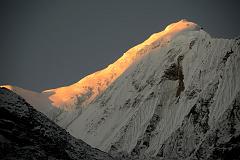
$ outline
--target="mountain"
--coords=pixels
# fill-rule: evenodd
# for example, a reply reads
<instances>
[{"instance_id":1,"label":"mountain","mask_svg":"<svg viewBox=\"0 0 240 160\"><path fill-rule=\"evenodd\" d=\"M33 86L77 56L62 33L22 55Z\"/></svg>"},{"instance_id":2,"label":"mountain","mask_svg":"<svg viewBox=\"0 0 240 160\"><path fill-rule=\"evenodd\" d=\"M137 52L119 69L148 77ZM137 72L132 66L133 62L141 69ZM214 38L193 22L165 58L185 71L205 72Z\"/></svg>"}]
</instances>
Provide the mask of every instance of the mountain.
<instances>
[{"instance_id":1,"label":"mountain","mask_svg":"<svg viewBox=\"0 0 240 160\"><path fill-rule=\"evenodd\" d=\"M58 159L67 160L76 160L81 159L90 160L93 159L110 160L114 159L107 154L97 149L92 148L84 142L73 137L63 129L52 122L44 115L36 110L31 106L23 99L19 96L11 91L5 88L0 88L0 122L1 126L0 131L0 159L7 159L5 160L16 159L28 160L37 159L50 159L54 160Z\"/></svg>"},{"instance_id":2,"label":"mountain","mask_svg":"<svg viewBox=\"0 0 240 160\"><path fill-rule=\"evenodd\" d=\"M105 69L92 74L72 85L60 88L45 91L39 94L46 95L53 108L58 108L53 120L68 131L75 137L83 140L92 146L104 151L108 152L117 157L129 157L137 159L217 159L240 159L238 151L240 146L239 140L240 128L239 104L240 98L240 39L219 39L213 38L195 23L186 20L182 20L166 27L164 31L152 35L145 41L129 50L119 59ZM30 102L31 98L25 100Z\"/></svg>"},{"instance_id":3,"label":"mountain","mask_svg":"<svg viewBox=\"0 0 240 160\"><path fill-rule=\"evenodd\" d=\"M96 97L103 93L115 80L129 68L136 63L143 57L153 49L159 46L161 42L168 41L175 36L182 32L193 30L200 30L200 27L195 24L190 22L186 25L186 20L182 20L176 24L172 24L167 27L163 32L156 33L151 36L144 42L130 49L121 57L115 62L104 69L94 73L82 79L78 82L71 85L54 89L50 89L39 93L27 90L19 87L8 85L1 86L14 91L19 94L31 104L38 110L46 115L57 123L65 129L74 119L82 114L90 103L96 99Z\"/></svg>"},{"instance_id":4,"label":"mountain","mask_svg":"<svg viewBox=\"0 0 240 160\"><path fill-rule=\"evenodd\" d=\"M7 85L0 86L8 89L16 93L22 97L26 100L27 100L27 102L33 106L34 106L34 108L48 116L51 119L53 119L58 112L60 112L60 110L52 105L52 102L49 100L48 95L44 95L44 94L32 91L15 86Z\"/></svg>"}]
</instances>

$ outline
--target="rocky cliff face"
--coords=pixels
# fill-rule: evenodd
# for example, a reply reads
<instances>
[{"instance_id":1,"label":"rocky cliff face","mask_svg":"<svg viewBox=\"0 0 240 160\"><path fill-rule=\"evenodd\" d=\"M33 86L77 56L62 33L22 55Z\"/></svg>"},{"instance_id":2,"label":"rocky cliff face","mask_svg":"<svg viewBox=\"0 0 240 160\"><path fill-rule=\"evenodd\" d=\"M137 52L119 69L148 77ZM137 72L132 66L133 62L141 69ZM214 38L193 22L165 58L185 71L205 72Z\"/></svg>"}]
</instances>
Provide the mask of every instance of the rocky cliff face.
<instances>
[{"instance_id":1,"label":"rocky cliff face","mask_svg":"<svg viewBox=\"0 0 240 160\"><path fill-rule=\"evenodd\" d=\"M194 23L183 20L169 25L164 31L154 34L146 41L130 50L127 55L133 54L135 58L128 65L126 69L111 82L102 90L84 106L85 110L79 109L83 106L74 104L73 110L61 113L54 119L56 123L65 128L74 136L101 150L108 152L117 158L145 159L239 159L239 129L240 125L239 120L240 68L240 39L217 39L213 38ZM107 74L102 77L101 81L105 78ZM101 86L100 82L97 86ZM81 99L81 95L77 97Z\"/></svg>"},{"instance_id":2,"label":"rocky cliff face","mask_svg":"<svg viewBox=\"0 0 240 160\"><path fill-rule=\"evenodd\" d=\"M54 160L58 159L65 160L71 160L86 159L84 160L99 159L103 160L107 159L111 160L112 159L108 154L101 151L93 148L88 145L82 141L78 140L73 137L63 129L52 122L45 116L37 111L31 106L23 99L14 93L4 88L0 88L0 154L0 159L4 159L8 160L13 159L29 160L36 159L50 159Z\"/></svg>"}]
</instances>

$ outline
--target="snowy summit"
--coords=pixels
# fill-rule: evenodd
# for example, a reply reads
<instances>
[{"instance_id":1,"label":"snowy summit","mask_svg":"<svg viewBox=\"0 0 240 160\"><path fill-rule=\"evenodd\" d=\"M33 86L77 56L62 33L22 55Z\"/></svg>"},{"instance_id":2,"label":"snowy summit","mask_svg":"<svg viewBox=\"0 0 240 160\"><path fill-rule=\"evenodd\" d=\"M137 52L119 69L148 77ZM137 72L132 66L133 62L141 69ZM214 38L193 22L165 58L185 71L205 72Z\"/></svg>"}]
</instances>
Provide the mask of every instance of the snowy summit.
<instances>
[{"instance_id":1,"label":"snowy summit","mask_svg":"<svg viewBox=\"0 0 240 160\"><path fill-rule=\"evenodd\" d=\"M162 32L154 34L142 43L130 49L115 62L104 69L94 73L69 86L48 90L41 93L34 93L13 87L8 87L23 96L26 100L75 137L83 140L92 146L109 153L116 157L129 157L139 159L217 159L223 157L235 158L240 156L236 151L240 149L240 73L240 39L219 39L213 38L196 24L185 19L167 26Z\"/></svg>"}]
</instances>

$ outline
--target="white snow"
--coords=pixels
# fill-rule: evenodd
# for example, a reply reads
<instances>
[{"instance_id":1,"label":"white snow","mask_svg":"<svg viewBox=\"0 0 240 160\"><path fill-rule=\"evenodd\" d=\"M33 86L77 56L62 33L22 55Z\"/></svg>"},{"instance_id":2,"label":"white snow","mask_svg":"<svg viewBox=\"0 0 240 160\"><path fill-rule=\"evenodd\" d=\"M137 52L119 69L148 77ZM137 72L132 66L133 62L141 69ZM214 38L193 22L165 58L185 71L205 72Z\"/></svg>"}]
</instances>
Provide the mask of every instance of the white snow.
<instances>
[{"instance_id":1,"label":"white snow","mask_svg":"<svg viewBox=\"0 0 240 160\"><path fill-rule=\"evenodd\" d=\"M69 125L67 129L73 135L78 138L82 139L91 145L105 151L109 151L113 143L119 151L131 152L136 145L138 139L142 137L153 114L156 113L160 115L161 119L157 126L150 141L149 147L145 150L145 154L156 155L164 141L180 126L184 118L197 101L197 97L202 96L208 91L208 85L218 80L223 87L217 91L217 95L215 101L216 105L210 109L210 118L209 123L213 124L215 119L218 119L226 109L226 103L231 103L231 98L236 94L240 87L239 60L239 47L237 48L233 40L213 39L204 31L197 29L192 29L185 31L176 33L171 40L160 37L163 41L159 41L160 45L156 48L149 50L147 55L142 57L123 74L95 101L89 105L86 111ZM176 63L179 55L184 56L182 64L184 79L185 91L190 91L194 90L199 91L194 98L188 99L186 92L182 92L179 98L175 97L178 85L178 81L172 81L168 80L158 84L156 83L152 86L147 84L147 80L152 76L155 82L160 82L165 70L168 68L171 63ZM224 66L223 73L220 68L221 62L226 53L232 49L235 57L229 58ZM149 95L153 92L157 95L155 97L148 99ZM190 50L189 46L192 40L195 43ZM125 103L130 99L130 105L125 107ZM141 91L134 89L134 85L138 86ZM174 26L170 26L167 30L171 29ZM137 105L132 107L135 101ZM219 76L222 75L223 81ZM156 107L160 104L161 108Z\"/></svg>"},{"instance_id":2,"label":"white snow","mask_svg":"<svg viewBox=\"0 0 240 160\"><path fill-rule=\"evenodd\" d=\"M62 106L65 109L53 119L56 123L65 128L74 136L83 140L89 144L104 151L109 151L113 145L120 151L131 152L136 145L138 140L142 138L147 127L153 115L156 114L161 118L150 138L149 147L145 149L143 154L150 155L156 155L164 142L182 123L184 118L197 101L199 97L204 97L209 91L209 84L214 83L218 83L218 88L214 97L214 101L210 108L209 125L213 125L224 112L229 104L240 88L240 55L239 46L235 40L219 39L212 38L196 24L186 20L182 20L168 26L164 31L154 34L145 41L129 50L120 58L105 69L92 74L72 85L65 87L44 91L41 95L51 94L48 98L53 101L52 105L56 107ZM173 64L179 64L182 69L184 89L179 96L176 96L179 86L179 80L174 80L164 79L165 72ZM30 101L32 95L24 97L24 93L18 92L25 98ZM230 56L226 57L226 53L233 51ZM32 105L42 102L32 101ZM178 61L181 56L183 57L182 61Z\"/></svg>"}]
</instances>

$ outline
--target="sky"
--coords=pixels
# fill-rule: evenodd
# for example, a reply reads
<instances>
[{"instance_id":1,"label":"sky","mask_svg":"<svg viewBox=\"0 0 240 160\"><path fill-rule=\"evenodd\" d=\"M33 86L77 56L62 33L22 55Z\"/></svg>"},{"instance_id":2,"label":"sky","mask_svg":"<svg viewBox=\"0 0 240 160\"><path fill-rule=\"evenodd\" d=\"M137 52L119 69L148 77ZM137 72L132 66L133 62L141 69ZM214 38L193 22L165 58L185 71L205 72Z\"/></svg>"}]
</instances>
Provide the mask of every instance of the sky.
<instances>
[{"instance_id":1,"label":"sky","mask_svg":"<svg viewBox=\"0 0 240 160\"><path fill-rule=\"evenodd\" d=\"M9 84L32 90L37 91L69 85L78 81L85 76L96 71L104 68L109 64L121 57L124 52L148 38L153 33L162 31L169 24L184 19L194 22L201 26L207 32L213 37L222 38L232 38L240 36L240 13L239 8L240 4L240 0L133 0L48 0L0 0L0 85Z\"/></svg>"}]
</instances>

